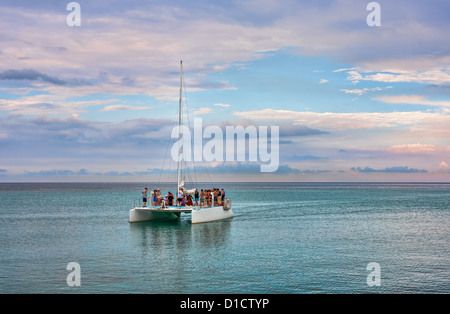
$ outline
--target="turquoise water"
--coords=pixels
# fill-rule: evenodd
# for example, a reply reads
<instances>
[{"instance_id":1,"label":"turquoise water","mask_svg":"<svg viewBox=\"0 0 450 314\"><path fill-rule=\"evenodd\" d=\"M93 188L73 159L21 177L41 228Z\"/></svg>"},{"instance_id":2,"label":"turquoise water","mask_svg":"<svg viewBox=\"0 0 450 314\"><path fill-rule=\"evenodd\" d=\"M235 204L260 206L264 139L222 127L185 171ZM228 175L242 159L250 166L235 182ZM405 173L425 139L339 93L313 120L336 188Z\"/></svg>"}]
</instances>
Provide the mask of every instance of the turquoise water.
<instances>
[{"instance_id":1,"label":"turquoise water","mask_svg":"<svg viewBox=\"0 0 450 314\"><path fill-rule=\"evenodd\" d=\"M0 187L0 293L270 293L279 294L302 293L450 293L450 184L404 184L234 183L212 184L217 187L224 187L233 204L234 219L191 226L188 216L182 216L180 220L128 224L128 211L144 186L140 183L109 184L105 183L30 183L24 184L2 183ZM66 268L69 262L78 262L81 268L81 287L68 287L66 279L70 272ZM380 265L380 286L367 286L367 276L371 273L366 268L372 261Z\"/></svg>"}]
</instances>

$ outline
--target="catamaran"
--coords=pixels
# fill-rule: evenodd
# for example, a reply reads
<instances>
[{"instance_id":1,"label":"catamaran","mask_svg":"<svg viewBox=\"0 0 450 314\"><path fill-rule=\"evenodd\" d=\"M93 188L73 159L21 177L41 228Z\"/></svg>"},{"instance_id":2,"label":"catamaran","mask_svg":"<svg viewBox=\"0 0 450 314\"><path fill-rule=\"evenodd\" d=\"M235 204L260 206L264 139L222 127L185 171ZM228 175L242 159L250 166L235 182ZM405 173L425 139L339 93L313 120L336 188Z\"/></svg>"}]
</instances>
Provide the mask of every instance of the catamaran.
<instances>
[{"instance_id":1,"label":"catamaran","mask_svg":"<svg viewBox=\"0 0 450 314\"><path fill-rule=\"evenodd\" d=\"M231 209L231 200L227 198L223 200L220 204L214 201L214 194L211 193L211 201L210 206L179 206L169 205L163 201L160 206L155 206L152 201L150 206L134 206L129 212L129 221L130 223L164 219L177 219L181 217L181 214L186 214L191 216L191 224L210 222L227 219L233 217L233 213ZM181 60L180 62L180 92L178 114L178 143L180 143L181 135L182 100L183 80L183 65ZM184 189L184 178L181 178L182 166L180 158L181 158L180 144L178 146L177 175L177 191L182 191L187 194L193 190L188 191Z\"/></svg>"}]
</instances>

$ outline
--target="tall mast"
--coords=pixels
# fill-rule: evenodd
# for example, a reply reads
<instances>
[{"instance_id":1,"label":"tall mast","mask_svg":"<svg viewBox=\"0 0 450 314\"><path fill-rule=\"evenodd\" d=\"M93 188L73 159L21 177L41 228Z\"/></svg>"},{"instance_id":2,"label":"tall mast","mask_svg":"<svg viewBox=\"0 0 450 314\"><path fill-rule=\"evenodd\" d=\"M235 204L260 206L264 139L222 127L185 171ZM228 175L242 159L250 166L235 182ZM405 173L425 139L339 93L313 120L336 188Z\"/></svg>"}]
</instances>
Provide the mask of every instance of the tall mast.
<instances>
[{"instance_id":1,"label":"tall mast","mask_svg":"<svg viewBox=\"0 0 450 314\"><path fill-rule=\"evenodd\" d=\"M182 61L180 61L180 86L179 107L179 115L178 142L178 151L177 172L177 195L180 187L180 179L181 171L180 164L181 150L180 152L181 146L180 140L181 138L181 115L182 95L182 86L183 72Z\"/></svg>"}]
</instances>

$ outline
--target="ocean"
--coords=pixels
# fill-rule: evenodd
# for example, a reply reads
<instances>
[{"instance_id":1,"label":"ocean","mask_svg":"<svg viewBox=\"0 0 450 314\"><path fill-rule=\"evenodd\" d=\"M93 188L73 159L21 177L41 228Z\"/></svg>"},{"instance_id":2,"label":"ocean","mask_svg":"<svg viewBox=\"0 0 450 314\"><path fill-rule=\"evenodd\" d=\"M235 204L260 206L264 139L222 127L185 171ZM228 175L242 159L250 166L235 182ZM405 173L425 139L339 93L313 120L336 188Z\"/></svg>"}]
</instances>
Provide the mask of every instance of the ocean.
<instances>
[{"instance_id":1,"label":"ocean","mask_svg":"<svg viewBox=\"0 0 450 314\"><path fill-rule=\"evenodd\" d=\"M168 184L118 183L0 183L0 294L73 294L147 293L152 294L283 294L340 293L349 294L372 293L450 293L450 184L438 183L212 183L197 184L198 188L216 187L225 189L227 197L231 199L234 217L228 220L192 225L186 215L177 220L129 224L128 220L133 201L140 199L142 189L147 186L151 189L161 188L165 192L174 187ZM69 285L69 278L75 278L68 263L77 263L79 285Z\"/></svg>"}]
</instances>

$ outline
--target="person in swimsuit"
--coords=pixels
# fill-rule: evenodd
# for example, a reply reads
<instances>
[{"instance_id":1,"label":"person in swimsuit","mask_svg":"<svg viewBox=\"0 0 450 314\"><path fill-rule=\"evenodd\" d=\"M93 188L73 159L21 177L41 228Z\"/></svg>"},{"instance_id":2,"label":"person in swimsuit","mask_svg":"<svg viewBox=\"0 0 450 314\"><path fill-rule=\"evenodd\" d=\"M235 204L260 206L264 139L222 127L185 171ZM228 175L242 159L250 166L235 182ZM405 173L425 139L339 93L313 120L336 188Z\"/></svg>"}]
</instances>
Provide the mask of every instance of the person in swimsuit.
<instances>
[{"instance_id":1,"label":"person in swimsuit","mask_svg":"<svg viewBox=\"0 0 450 314\"><path fill-rule=\"evenodd\" d=\"M161 205L162 201L161 203L161 191L159 187L156 194L157 196L157 200L156 204L157 206Z\"/></svg>"},{"instance_id":2,"label":"person in swimsuit","mask_svg":"<svg viewBox=\"0 0 450 314\"><path fill-rule=\"evenodd\" d=\"M214 205L212 206L217 206L218 198L218 189L214 188Z\"/></svg>"},{"instance_id":3,"label":"person in swimsuit","mask_svg":"<svg viewBox=\"0 0 450 314\"><path fill-rule=\"evenodd\" d=\"M196 189L194 194L195 204L197 206L198 206L199 198L199 193L197 189Z\"/></svg>"},{"instance_id":4,"label":"person in swimsuit","mask_svg":"<svg viewBox=\"0 0 450 314\"><path fill-rule=\"evenodd\" d=\"M157 206L157 190L154 190L153 193L153 205L156 206Z\"/></svg>"},{"instance_id":5,"label":"person in swimsuit","mask_svg":"<svg viewBox=\"0 0 450 314\"><path fill-rule=\"evenodd\" d=\"M205 196L204 191L205 190L201 189L200 198L200 206L201 208L203 204L204 206L205 200Z\"/></svg>"}]
</instances>

